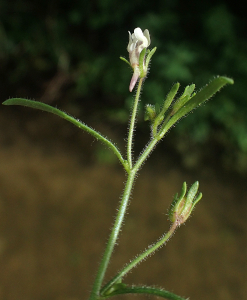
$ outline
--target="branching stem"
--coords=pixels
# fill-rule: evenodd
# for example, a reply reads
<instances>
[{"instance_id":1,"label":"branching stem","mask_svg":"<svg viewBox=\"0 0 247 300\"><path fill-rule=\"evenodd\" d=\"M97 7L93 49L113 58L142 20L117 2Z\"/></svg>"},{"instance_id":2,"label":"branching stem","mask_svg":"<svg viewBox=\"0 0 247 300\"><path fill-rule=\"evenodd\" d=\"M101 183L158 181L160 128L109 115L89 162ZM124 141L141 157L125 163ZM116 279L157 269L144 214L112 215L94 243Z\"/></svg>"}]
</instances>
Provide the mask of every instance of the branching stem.
<instances>
[{"instance_id":1,"label":"branching stem","mask_svg":"<svg viewBox=\"0 0 247 300\"><path fill-rule=\"evenodd\" d=\"M167 240L172 236L175 231L177 227L177 223L175 221L171 226L168 232L159 239L155 244L151 245L144 251L134 259L126 266L110 281L102 288L101 293L103 296L106 291L110 289L110 287L120 280L132 269L136 266L142 261L166 243Z\"/></svg>"}]
</instances>

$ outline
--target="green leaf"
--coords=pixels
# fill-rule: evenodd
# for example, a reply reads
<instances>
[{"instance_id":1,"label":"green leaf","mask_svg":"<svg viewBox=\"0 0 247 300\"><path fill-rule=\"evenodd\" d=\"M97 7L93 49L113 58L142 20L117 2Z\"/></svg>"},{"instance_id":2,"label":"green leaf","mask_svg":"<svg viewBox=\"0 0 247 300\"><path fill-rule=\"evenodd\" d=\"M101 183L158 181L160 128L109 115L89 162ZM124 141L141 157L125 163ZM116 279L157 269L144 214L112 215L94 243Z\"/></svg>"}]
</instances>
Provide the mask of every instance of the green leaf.
<instances>
[{"instance_id":1,"label":"green leaf","mask_svg":"<svg viewBox=\"0 0 247 300\"><path fill-rule=\"evenodd\" d=\"M185 105L185 103L189 101L196 93L192 94L195 88L195 84L191 84L193 85L186 86L186 87L182 96L177 100L173 106L171 115L175 114L181 107Z\"/></svg>"},{"instance_id":2,"label":"green leaf","mask_svg":"<svg viewBox=\"0 0 247 300\"><path fill-rule=\"evenodd\" d=\"M157 116L154 122L153 131L153 133L156 133L157 129L158 126L160 125L164 118L166 112L170 106L176 95L180 86L180 83L175 83L172 87L165 100L162 108L160 112Z\"/></svg>"},{"instance_id":3,"label":"green leaf","mask_svg":"<svg viewBox=\"0 0 247 300\"><path fill-rule=\"evenodd\" d=\"M186 106L186 110L190 111L203 103L209 99L225 85L228 84L232 84L235 82L231 79L226 77L221 77L219 76L213 80L195 95L194 95Z\"/></svg>"},{"instance_id":4,"label":"green leaf","mask_svg":"<svg viewBox=\"0 0 247 300\"><path fill-rule=\"evenodd\" d=\"M51 113L52 113L61 117L62 118L67 120L75 125L80 128L85 130L91 134L97 139L101 137L101 135L91 128L87 126L87 125L76 119L70 116L64 112L58 109L44 103L37 101L24 99L22 98L12 98L7 100L2 103L4 105L18 105L32 108L37 109Z\"/></svg>"},{"instance_id":5,"label":"green leaf","mask_svg":"<svg viewBox=\"0 0 247 300\"><path fill-rule=\"evenodd\" d=\"M175 83L172 87L165 100L163 107L161 111L161 114L164 115L167 110L170 106L176 95L180 86L180 83Z\"/></svg>"},{"instance_id":6,"label":"green leaf","mask_svg":"<svg viewBox=\"0 0 247 300\"><path fill-rule=\"evenodd\" d=\"M99 140L108 146L116 155L126 170L128 170L128 167L121 154L115 145L106 138L103 136L98 132L85 124L62 111L49 105L43 103L38 101L29 100L21 98L12 98L7 100L2 103L4 105L18 105L32 108L37 109L58 115L60 117L70 122L79 128L84 130L90 134L98 140Z\"/></svg>"},{"instance_id":7,"label":"green leaf","mask_svg":"<svg viewBox=\"0 0 247 300\"><path fill-rule=\"evenodd\" d=\"M183 94L180 98L181 99L185 97L186 96L190 96L191 98L191 95L193 92L195 88L195 84L190 84L192 85L186 86L186 87Z\"/></svg>"},{"instance_id":8,"label":"green leaf","mask_svg":"<svg viewBox=\"0 0 247 300\"><path fill-rule=\"evenodd\" d=\"M156 296L167 299L172 300L188 300L175 294L165 290L153 287L141 286L142 287L134 286L129 287L127 286L121 288L119 285L119 288L115 290L111 291L113 292L107 294L107 297L109 297L122 294L144 294ZM105 295L106 294L101 295L104 297Z\"/></svg>"},{"instance_id":9,"label":"green leaf","mask_svg":"<svg viewBox=\"0 0 247 300\"><path fill-rule=\"evenodd\" d=\"M169 128L170 128L181 118L190 112L194 109L202 104L209 99L225 85L228 84L232 84L235 82L231 79L226 77L217 77L204 87L187 102L175 113L163 127L161 131L160 132L160 137L162 138Z\"/></svg>"}]
</instances>

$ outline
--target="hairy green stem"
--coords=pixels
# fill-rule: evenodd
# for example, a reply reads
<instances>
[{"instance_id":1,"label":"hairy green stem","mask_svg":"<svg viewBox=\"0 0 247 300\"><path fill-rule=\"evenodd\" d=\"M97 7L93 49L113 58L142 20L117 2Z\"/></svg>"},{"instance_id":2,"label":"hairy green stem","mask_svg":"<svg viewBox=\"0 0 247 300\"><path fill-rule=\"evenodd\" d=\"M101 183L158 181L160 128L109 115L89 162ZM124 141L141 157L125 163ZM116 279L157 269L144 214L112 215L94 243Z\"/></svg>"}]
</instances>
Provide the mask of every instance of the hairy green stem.
<instances>
[{"instance_id":1,"label":"hairy green stem","mask_svg":"<svg viewBox=\"0 0 247 300\"><path fill-rule=\"evenodd\" d=\"M134 179L141 166L148 157L156 145L159 141L161 137L158 135L152 138L143 152L135 164L132 169L132 146L133 134L138 104L141 88L142 83L142 79L140 79L133 109L130 126L129 133L127 153L129 168L128 176L125 188L116 219L112 230L102 259L98 271L89 300L98 300L101 298L100 291L102 284L110 259L119 234L122 224L127 207L130 195L133 185ZM174 231L176 229L172 226L169 232L163 237L154 245L145 251L128 265L123 269L121 275L120 273L111 281L103 288L103 292L105 291L115 283L119 279L123 276L137 264L147 256L161 246L171 235Z\"/></svg>"},{"instance_id":2,"label":"hairy green stem","mask_svg":"<svg viewBox=\"0 0 247 300\"><path fill-rule=\"evenodd\" d=\"M111 256L119 234L122 224L127 207L130 195L132 189L135 176L138 170L137 168L132 170L132 149L134 130L136 119L138 104L143 80L142 77L139 81L134 103L131 117L128 138L127 151L128 171L125 167L128 173L128 176L125 188L116 219L113 227L102 259L98 271L89 300L93 300L100 299L100 290Z\"/></svg>"},{"instance_id":3,"label":"hairy green stem","mask_svg":"<svg viewBox=\"0 0 247 300\"><path fill-rule=\"evenodd\" d=\"M99 294L102 283L109 263L112 253L118 237L124 217L127 207L128 202L131 192L135 176L135 172L131 171L133 172L129 172L125 188L116 219L113 227L102 259L96 277L91 294L89 300L93 300L100 299L100 295Z\"/></svg>"},{"instance_id":4,"label":"hairy green stem","mask_svg":"<svg viewBox=\"0 0 247 300\"><path fill-rule=\"evenodd\" d=\"M171 226L168 232L164 235L154 244L150 246L144 251L134 259L126 266L109 282L105 285L101 291L101 294L104 295L104 293L108 290L117 282L121 279L132 269L136 266L142 261L166 243L167 240L172 236L175 231L177 227L177 223L175 221Z\"/></svg>"},{"instance_id":5,"label":"hairy green stem","mask_svg":"<svg viewBox=\"0 0 247 300\"><path fill-rule=\"evenodd\" d=\"M128 137L127 154L127 158L130 170L131 168L132 170L132 147L133 141L134 129L136 121L136 117L138 105L141 90L142 82L143 84L143 79L142 77L139 81L137 90L134 103L133 109L130 122L129 133Z\"/></svg>"},{"instance_id":6,"label":"hairy green stem","mask_svg":"<svg viewBox=\"0 0 247 300\"><path fill-rule=\"evenodd\" d=\"M159 140L155 137L156 138L151 139L149 143L147 145L145 149L135 164L133 168L136 172L140 169L141 166L148 157L153 150L156 145L157 144Z\"/></svg>"},{"instance_id":7,"label":"hairy green stem","mask_svg":"<svg viewBox=\"0 0 247 300\"><path fill-rule=\"evenodd\" d=\"M162 237L157 243L150 247L141 254L129 264L120 272L109 282L105 285L101 291L101 295L102 294L106 291L133 268L134 267L146 257L156 250L157 249L167 241L174 232L176 228L176 224L173 224L167 234ZM133 167L129 175L132 174L134 179L141 166L148 157L153 150L156 145L162 137L158 135L155 137L153 137L147 145L145 149ZM120 208L121 210L122 208L122 202ZM89 300L93 300L95 298L93 298ZM135 127L132 127L132 131L133 129ZM133 185L133 179L132 181L131 185L132 183ZM130 186L130 192L131 190L132 186L131 188ZM125 208L124 212L127 209Z\"/></svg>"}]
</instances>

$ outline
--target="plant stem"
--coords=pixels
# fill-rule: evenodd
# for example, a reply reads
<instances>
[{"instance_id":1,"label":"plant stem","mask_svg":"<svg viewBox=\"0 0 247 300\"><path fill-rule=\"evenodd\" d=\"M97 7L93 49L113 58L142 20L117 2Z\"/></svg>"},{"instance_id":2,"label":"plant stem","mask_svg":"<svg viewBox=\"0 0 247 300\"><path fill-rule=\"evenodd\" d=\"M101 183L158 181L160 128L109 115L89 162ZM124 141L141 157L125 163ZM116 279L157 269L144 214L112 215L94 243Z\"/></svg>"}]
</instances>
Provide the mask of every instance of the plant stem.
<instances>
[{"instance_id":1,"label":"plant stem","mask_svg":"<svg viewBox=\"0 0 247 300\"><path fill-rule=\"evenodd\" d=\"M156 145L159 141L157 137L154 137L154 138L150 140L150 141L147 145L145 149L135 164L133 168L133 170L136 170L136 173L140 168L141 166L148 157L153 150Z\"/></svg>"},{"instance_id":2,"label":"plant stem","mask_svg":"<svg viewBox=\"0 0 247 300\"><path fill-rule=\"evenodd\" d=\"M172 236L176 229L178 224L175 221L171 226L168 232L164 235L154 244L150 246L143 252L133 260L116 275L110 282L105 285L101 291L102 295L103 294L115 283L122 278L132 269L152 253L165 244L166 241Z\"/></svg>"},{"instance_id":3,"label":"plant stem","mask_svg":"<svg viewBox=\"0 0 247 300\"><path fill-rule=\"evenodd\" d=\"M123 196L121 201L119 210L111 233L95 280L92 292L90 296L89 300L95 300L100 299L100 291L105 274L115 245L119 234L126 210L132 188L134 179L138 170L160 140L160 136L158 135L151 140L140 157L139 158L133 168L131 165L127 180ZM105 291L120 278L124 275L144 258L156 249L160 247L171 235L174 232L175 228L171 227L170 231L163 237L153 246L139 256L134 260L126 267L117 276L113 280L114 282L110 281L102 290ZM131 120L129 137L128 142L128 160L129 164L132 163L132 154L131 156L133 134L138 102L140 94L141 86L141 82L139 82L138 88L132 115Z\"/></svg>"},{"instance_id":4,"label":"plant stem","mask_svg":"<svg viewBox=\"0 0 247 300\"><path fill-rule=\"evenodd\" d=\"M99 294L100 290L111 256L118 237L124 217L131 192L136 172L132 171L130 171L128 175L128 176L125 188L116 219L113 227L102 259L96 277L91 294L89 300L93 300L100 299L100 295Z\"/></svg>"},{"instance_id":5,"label":"plant stem","mask_svg":"<svg viewBox=\"0 0 247 300\"><path fill-rule=\"evenodd\" d=\"M127 150L128 171L127 168L128 176L126 184L123 195L115 222L113 227L102 259L96 277L91 294L89 300L98 300L101 298L100 291L102 284L109 262L120 231L126 210L133 185L134 179L139 169L142 164L146 159L154 148L156 144L159 140L158 136L151 140L142 154L139 158L134 167L132 167L132 149L134 129L135 125L138 105L143 79L141 78L139 82L136 94L131 117L129 130Z\"/></svg>"},{"instance_id":6,"label":"plant stem","mask_svg":"<svg viewBox=\"0 0 247 300\"><path fill-rule=\"evenodd\" d=\"M129 133L128 137L127 154L127 158L129 166L129 169L132 169L132 151L133 137L137 111L141 88L143 82L143 78L140 78L135 98L133 109L130 122Z\"/></svg>"},{"instance_id":7,"label":"plant stem","mask_svg":"<svg viewBox=\"0 0 247 300\"><path fill-rule=\"evenodd\" d=\"M139 81L134 103L131 117L128 138L127 151L128 171L125 166L125 168L128 173L128 177L123 195L115 222L113 227L102 259L96 277L91 294L89 300L95 300L100 299L100 290L111 256L119 234L124 217L127 207L135 176L138 169L136 168L132 170L132 147L134 130L136 119L138 105L143 79L142 77Z\"/></svg>"},{"instance_id":8,"label":"plant stem","mask_svg":"<svg viewBox=\"0 0 247 300\"><path fill-rule=\"evenodd\" d=\"M150 154L154 149L156 145L163 137L169 128L165 128L161 133L159 132L153 137L152 138L147 145L145 149L140 156L136 162L133 168L136 172L140 169L141 166L148 157Z\"/></svg>"}]
</instances>

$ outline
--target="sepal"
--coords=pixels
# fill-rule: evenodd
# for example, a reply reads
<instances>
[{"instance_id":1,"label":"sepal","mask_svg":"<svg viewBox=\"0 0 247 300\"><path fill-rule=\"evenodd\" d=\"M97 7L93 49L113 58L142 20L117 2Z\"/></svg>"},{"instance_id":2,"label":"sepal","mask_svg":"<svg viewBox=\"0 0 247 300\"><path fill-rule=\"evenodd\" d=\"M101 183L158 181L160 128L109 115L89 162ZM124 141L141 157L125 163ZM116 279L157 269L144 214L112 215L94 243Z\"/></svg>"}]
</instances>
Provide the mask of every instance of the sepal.
<instances>
[{"instance_id":1,"label":"sepal","mask_svg":"<svg viewBox=\"0 0 247 300\"><path fill-rule=\"evenodd\" d=\"M129 61L123 57L120 57L121 60L125 62L132 68L132 67Z\"/></svg>"},{"instance_id":2,"label":"sepal","mask_svg":"<svg viewBox=\"0 0 247 300\"><path fill-rule=\"evenodd\" d=\"M140 73L139 77L142 78L144 78L146 76L147 72L146 66L145 63L146 48L144 48L141 52L139 58L139 69Z\"/></svg>"},{"instance_id":3,"label":"sepal","mask_svg":"<svg viewBox=\"0 0 247 300\"><path fill-rule=\"evenodd\" d=\"M148 53L146 59L146 66L148 69L148 66L152 57L157 49L157 47L155 47L151 50L148 50Z\"/></svg>"},{"instance_id":4,"label":"sepal","mask_svg":"<svg viewBox=\"0 0 247 300\"><path fill-rule=\"evenodd\" d=\"M202 192L197 195L199 186L199 182L197 180L191 187L188 192L186 197L187 185L184 181L181 191L180 195L176 194L172 203L169 210L169 218L172 223L176 223L179 226L184 223L188 219L192 212L196 204L200 201L202 197Z\"/></svg>"}]
</instances>

